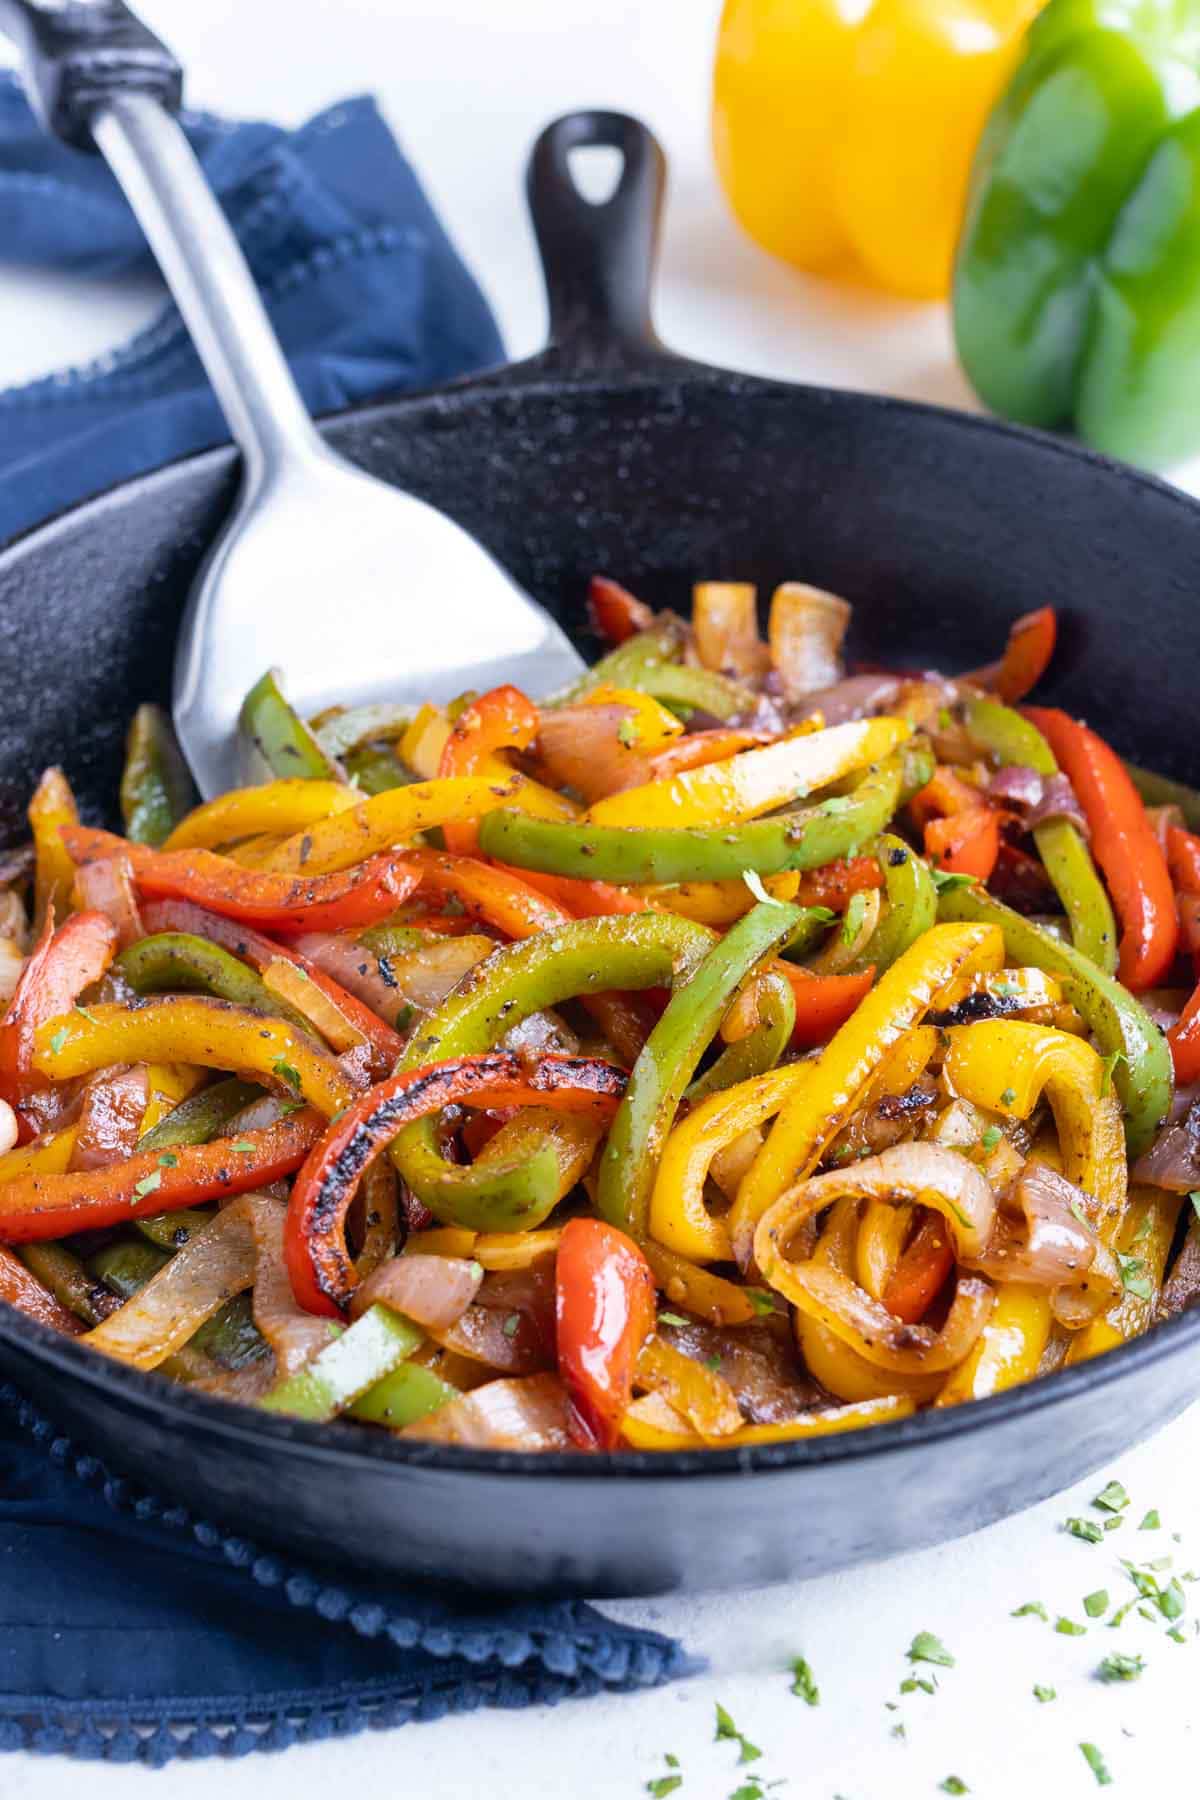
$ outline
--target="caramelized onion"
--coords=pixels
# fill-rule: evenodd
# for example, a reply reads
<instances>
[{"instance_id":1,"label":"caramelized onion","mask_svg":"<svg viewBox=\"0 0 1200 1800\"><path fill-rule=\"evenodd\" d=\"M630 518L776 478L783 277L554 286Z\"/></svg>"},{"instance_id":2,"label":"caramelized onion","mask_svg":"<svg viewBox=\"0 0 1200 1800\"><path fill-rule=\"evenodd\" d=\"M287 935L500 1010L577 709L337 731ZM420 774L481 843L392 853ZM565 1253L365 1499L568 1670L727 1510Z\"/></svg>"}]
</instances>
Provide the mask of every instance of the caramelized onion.
<instances>
[{"instance_id":1,"label":"caramelized onion","mask_svg":"<svg viewBox=\"0 0 1200 1800\"><path fill-rule=\"evenodd\" d=\"M380 1266L355 1289L350 1308L351 1318L356 1318L378 1301L386 1304L428 1330L444 1330L455 1324L474 1300L484 1275L480 1264L461 1258L417 1253L391 1259Z\"/></svg>"},{"instance_id":2,"label":"caramelized onion","mask_svg":"<svg viewBox=\"0 0 1200 1800\"><path fill-rule=\"evenodd\" d=\"M1176 1193L1188 1193L1200 1186L1200 1101L1190 1106L1181 1123L1167 1125L1160 1130L1150 1147L1138 1160L1131 1172L1132 1181L1159 1187Z\"/></svg>"},{"instance_id":3,"label":"caramelized onion","mask_svg":"<svg viewBox=\"0 0 1200 1800\"><path fill-rule=\"evenodd\" d=\"M568 1402L557 1376L544 1372L522 1379L498 1379L475 1389L404 1430L401 1436L476 1448L522 1451L568 1450L574 1447L570 1436Z\"/></svg>"},{"instance_id":4,"label":"caramelized onion","mask_svg":"<svg viewBox=\"0 0 1200 1800\"><path fill-rule=\"evenodd\" d=\"M1171 1317L1195 1305L1200 1298L1200 1218L1194 1215L1189 1219L1186 1237L1169 1276L1162 1288L1157 1307L1158 1318Z\"/></svg>"},{"instance_id":5,"label":"caramelized onion","mask_svg":"<svg viewBox=\"0 0 1200 1800\"><path fill-rule=\"evenodd\" d=\"M700 582L693 587L692 631L700 663L708 669L739 676L761 675L770 665L770 653L759 637L755 588L752 584L735 582Z\"/></svg>"},{"instance_id":6,"label":"caramelized onion","mask_svg":"<svg viewBox=\"0 0 1200 1800\"><path fill-rule=\"evenodd\" d=\"M1074 825L1087 842L1091 837L1086 817L1070 781L1066 775L1059 773L1045 781L1041 797L1028 814L1026 821L1029 830L1053 819L1064 820Z\"/></svg>"},{"instance_id":7,"label":"caramelized onion","mask_svg":"<svg viewBox=\"0 0 1200 1800\"><path fill-rule=\"evenodd\" d=\"M117 931L120 948L124 949L146 935L138 907L130 858L125 855L116 855L76 867L75 878L82 909L100 911L110 919Z\"/></svg>"},{"instance_id":8,"label":"caramelized onion","mask_svg":"<svg viewBox=\"0 0 1200 1800\"><path fill-rule=\"evenodd\" d=\"M440 1344L472 1360L514 1375L525 1375L553 1368L556 1362L554 1256L546 1256L527 1268L485 1274L474 1300L452 1326L431 1329L431 1334Z\"/></svg>"},{"instance_id":9,"label":"caramelized onion","mask_svg":"<svg viewBox=\"0 0 1200 1800\"><path fill-rule=\"evenodd\" d=\"M840 658L841 646L851 618L851 607L844 599L818 588L795 582L785 582L776 589L771 602L769 633L772 662L782 684L784 697L790 705L819 690L827 690L841 680L843 672Z\"/></svg>"},{"instance_id":10,"label":"caramelized onion","mask_svg":"<svg viewBox=\"0 0 1200 1800\"><path fill-rule=\"evenodd\" d=\"M1045 784L1041 774L1030 766L1014 764L1000 768L990 779L987 791L990 798L1002 801L1008 805L1025 808L1033 808L1041 802Z\"/></svg>"},{"instance_id":11,"label":"caramelized onion","mask_svg":"<svg viewBox=\"0 0 1200 1800\"><path fill-rule=\"evenodd\" d=\"M134 1152L148 1100L147 1070L144 1064L114 1066L99 1072L87 1081L83 1093L78 1130L69 1165L72 1170L81 1171L106 1167L125 1159Z\"/></svg>"},{"instance_id":12,"label":"caramelized onion","mask_svg":"<svg viewBox=\"0 0 1200 1800\"><path fill-rule=\"evenodd\" d=\"M537 744L539 759L555 785L569 787L590 802L652 779L647 755L641 751L628 723L634 715L631 706L614 703L572 706L542 711ZM632 739L623 743L622 734Z\"/></svg>"},{"instance_id":13,"label":"caramelized onion","mask_svg":"<svg viewBox=\"0 0 1200 1800\"><path fill-rule=\"evenodd\" d=\"M1026 1162L1012 1193L1024 1216L1024 1228L1000 1214L984 1254L971 1260L970 1267L999 1281L1015 1281L1052 1289L1051 1306L1057 1320L1072 1329L1079 1329L1112 1303L1122 1289L1116 1263L1087 1220L1094 1208L1088 1196L1054 1169L1037 1162Z\"/></svg>"},{"instance_id":14,"label":"caramelized onion","mask_svg":"<svg viewBox=\"0 0 1200 1800\"><path fill-rule=\"evenodd\" d=\"M864 674L848 677L829 686L805 694L803 703L806 710L821 713L827 727L858 720L886 711L895 703L901 687L900 677L887 674Z\"/></svg>"},{"instance_id":15,"label":"caramelized onion","mask_svg":"<svg viewBox=\"0 0 1200 1800\"><path fill-rule=\"evenodd\" d=\"M254 1323L274 1353L277 1377L289 1377L302 1368L331 1341L330 1321L309 1312L296 1303L284 1261L283 1241L286 1207L282 1202L258 1196L245 1197L255 1203L247 1207L255 1250L253 1297Z\"/></svg>"}]
</instances>

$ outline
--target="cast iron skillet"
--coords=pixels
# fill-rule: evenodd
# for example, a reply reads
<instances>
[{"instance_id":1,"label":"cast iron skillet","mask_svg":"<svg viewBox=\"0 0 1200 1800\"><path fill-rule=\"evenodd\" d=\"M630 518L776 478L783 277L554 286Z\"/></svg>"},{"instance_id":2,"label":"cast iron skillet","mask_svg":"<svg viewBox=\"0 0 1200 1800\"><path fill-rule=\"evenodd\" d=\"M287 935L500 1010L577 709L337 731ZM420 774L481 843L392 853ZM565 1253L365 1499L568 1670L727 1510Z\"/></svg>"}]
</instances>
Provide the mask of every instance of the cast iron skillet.
<instances>
[{"instance_id":1,"label":"cast iron skillet","mask_svg":"<svg viewBox=\"0 0 1200 1800\"><path fill-rule=\"evenodd\" d=\"M404 398L330 418L324 429L341 451L452 512L566 623L582 630L585 581L597 569L628 579L650 600L686 609L692 578L808 579L855 602L852 654L888 663L970 668L995 656L1014 615L1053 600L1065 626L1049 697L1092 717L1132 759L1193 781L1194 701L1187 665L1200 649L1200 508L1163 485L1046 436L876 396L783 385L684 362L664 351L650 328L649 289L665 165L653 137L629 117L591 112L557 121L535 146L527 184L550 296L551 346L535 359L436 394ZM6 1309L0 1315L0 1369L60 1423L122 1469L255 1536L376 1569L525 1592L618 1594L763 1581L822 1572L944 1540L1004 1516L1078 1479L1179 1412L1194 1395L1200 1313L1182 1317L1105 1357L991 1399L860 1433L739 1452L526 1457L398 1442L356 1428L316 1427L254 1413L118 1367ZM238 468L230 450L189 459L101 496L19 540L0 556L0 771L15 817L42 765L62 759L93 817L112 813L126 719L139 700L167 700L176 620L198 564L231 502ZM613 145L625 156L620 185L601 207L582 200L567 168L570 148Z\"/></svg>"}]
</instances>

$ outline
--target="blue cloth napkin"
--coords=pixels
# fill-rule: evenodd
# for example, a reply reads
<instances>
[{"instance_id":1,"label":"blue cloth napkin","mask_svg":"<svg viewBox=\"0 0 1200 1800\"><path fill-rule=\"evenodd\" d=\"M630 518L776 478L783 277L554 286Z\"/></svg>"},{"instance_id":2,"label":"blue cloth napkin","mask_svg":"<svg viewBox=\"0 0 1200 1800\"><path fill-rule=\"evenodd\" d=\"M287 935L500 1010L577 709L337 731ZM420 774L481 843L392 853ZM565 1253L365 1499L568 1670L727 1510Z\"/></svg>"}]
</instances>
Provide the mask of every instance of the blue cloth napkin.
<instances>
[{"instance_id":1,"label":"blue cloth napkin","mask_svg":"<svg viewBox=\"0 0 1200 1800\"><path fill-rule=\"evenodd\" d=\"M619 1626L584 1604L471 1604L430 1591L348 1579L343 1572L303 1567L138 1490L58 1435L12 1388L0 1385L0 1746L158 1765L178 1756L233 1755L491 1705L513 1707L653 1684L683 1672L687 1661L671 1640ZM394 389L428 385L501 359L502 346L489 311L370 100L338 105L295 133L188 114L186 127L245 247L310 409L326 410ZM0 541L111 483L228 436L173 308L131 344L93 365L0 394ZM44 139L14 81L0 74L0 258L106 274L146 263L147 253L131 215L101 163Z\"/></svg>"},{"instance_id":2,"label":"blue cloth napkin","mask_svg":"<svg viewBox=\"0 0 1200 1800\"><path fill-rule=\"evenodd\" d=\"M334 106L291 134L264 122L233 123L202 114L184 114L188 135L239 236L310 411L321 412L401 389L426 387L502 360L503 347L487 303L456 253L371 98L359 97ZM0 394L0 542L91 493L184 454L228 440L228 431L174 307L131 341L94 362ZM114 274L151 267L149 252L131 212L101 159L65 149L41 132L15 79L0 70L0 262L36 264L70 273Z\"/></svg>"}]
</instances>

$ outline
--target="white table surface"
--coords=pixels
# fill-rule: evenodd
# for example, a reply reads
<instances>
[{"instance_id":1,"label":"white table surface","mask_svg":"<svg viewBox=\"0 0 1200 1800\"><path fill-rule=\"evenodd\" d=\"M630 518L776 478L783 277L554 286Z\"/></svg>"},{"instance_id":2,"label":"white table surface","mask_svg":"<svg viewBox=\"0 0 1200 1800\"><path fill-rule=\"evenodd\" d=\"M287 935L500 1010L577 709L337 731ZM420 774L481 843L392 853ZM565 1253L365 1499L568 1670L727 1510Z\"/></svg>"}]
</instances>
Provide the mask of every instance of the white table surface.
<instances>
[{"instance_id":1,"label":"white table surface","mask_svg":"<svg viewBox=\"0 0 1200 1800\"><path fill-rule=\"evenodd\" d=\"M83 1781L94 1800L145 1787L163 1800L188 1800L220 1789L226 1800L307 1800L384 1779L390 1792L432 1800L471 1795L639 1796L672 1751L686 1776L679 1800L723 1800L739 1786L735 1746L711 1741L718 1699L765 1754L752 1772L788 1779L780 1800L916 1800L956 1773L984 1800L1070 1800L1096 1791L1077 1744L1092 1740L1105 1752L1118 1793L1141 1797L1195 1778L1192 1701L1200 1671L1196 1641L1179 1646L1133 1614L1119 1634L1096 1624L1080 1639L1010 1611L1029 1598L1081 1620L1085 1593L1124 1585L1117 1556L1175 1554L1180 1571L1200 1562L1200 1414L1195 1411L1077 1491L959 1543L883 1566L789 1588L609 1607L626 1619L676 1634L710 1663L709 1673L654 1693L571 1703L551 1712L488 1713L228 1764L177 1765L159 1774L0 1756L0 1800L51 1800ZM656 313L661 334L681 351L750 370L966 405L970 397L952 359L945 311L826 287L773 263L739 235L722 207L707 151L707 74L719 0L306 0L144 0L143 12L183 57L196 103L296 122L329 101L373 88L492 300L514 355L539 346L546 314L520 189L524 157L536 129L561 110L607 104L639 113L658 130L672 161ZM120 340L146 318L157 300L152 285L71 282L0 270L0 385L90 357ZM1111 1474L1122 1478L1134 1499L1127 1527L1093 1548L1058 1529ZM914 1632L936 1631L958 1658L935 1696L897 1694ZM1103 1686L1092 1671L1115 1645L1144 1651L1149 1669L1137 1684ZM823 1702L813 1711L788 1693L787 1661L803 1651L817 1672ZM1160 1509L1163 1532L1137 1536L1136 1522L1151 1505ZM1037 1704L1033 1683L1056 1686L1057 1701Z\"/></svg>"}]
</instances>

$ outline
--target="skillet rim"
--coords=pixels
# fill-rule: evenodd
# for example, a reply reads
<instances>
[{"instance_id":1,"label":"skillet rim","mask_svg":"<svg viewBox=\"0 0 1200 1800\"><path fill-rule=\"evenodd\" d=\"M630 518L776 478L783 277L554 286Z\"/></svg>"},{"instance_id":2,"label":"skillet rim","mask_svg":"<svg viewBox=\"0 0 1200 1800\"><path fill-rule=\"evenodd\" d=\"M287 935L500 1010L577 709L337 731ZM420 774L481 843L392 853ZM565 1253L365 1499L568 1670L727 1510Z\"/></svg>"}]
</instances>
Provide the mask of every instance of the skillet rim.
<instances>
[{"instance_id":1,"label":"skillet rim","mask_svg":"<svg viewBox=\"0 0 1200 1800\"><path fill-rule=\"evenodd\" d=\"M1108 1386L1183 1351L1200 1336L1200 1308L1152 1326L1149 1331L1102 1355L990 1396L941 1411L927 1408L894 1422L777 1444L687 1451L525 1452L470 1449L291 1419L187 1388L111 1361L13 1309L0 1314L0 1341L79 1383L168 1418L208 1425L225 1438L271 1439L311 1460L392 1465L443 1474L483 1474L517 1479L652 1480L776 1473L888 1454L960 1438L1070 1402L1083 1392ZM788 382L719 368L648 350L615 368L562 372L553 346L523 362L445 385L323 414L317 424L336 437L339 425L364 425L412 409L445 412L533 399L567 401L578 395L679 391L692 387L723 388L730 398L779 402L802 397L818 407L840 404L912 416L918 424L1014 439L1033 452L1084 463L1128 489L1143 490L1194 513L1200 529L1200 500L1156 476L1056 435L978 413L876 392ZM0 545L0 570L55 534L114 502L114 496L169 488L186 468L234 462L234 447L224 444L180 458L88 497Z\"/></svg>"}]
</instances>

